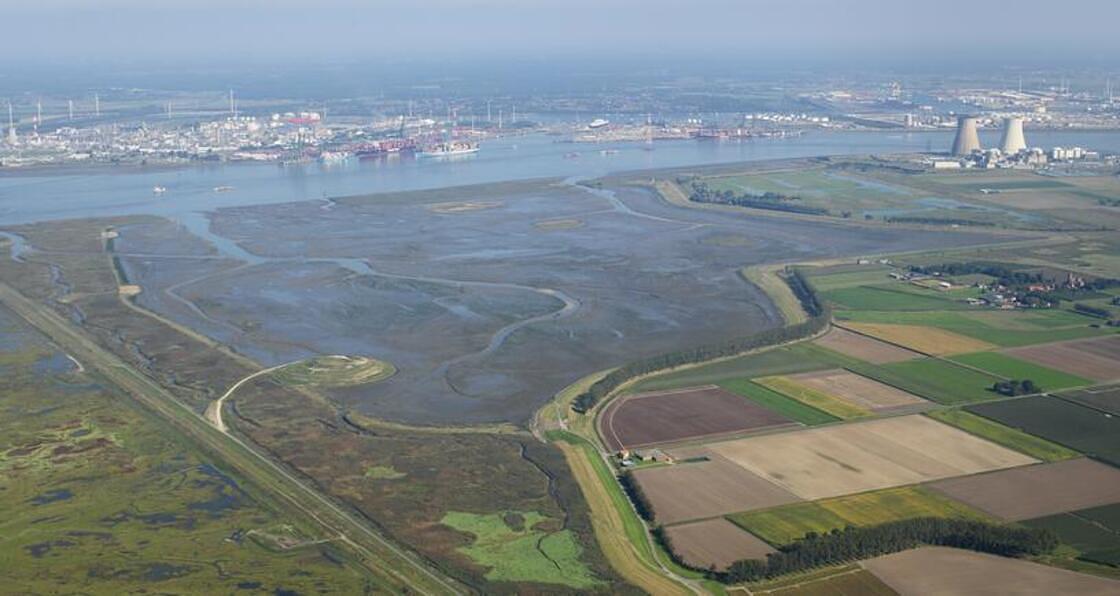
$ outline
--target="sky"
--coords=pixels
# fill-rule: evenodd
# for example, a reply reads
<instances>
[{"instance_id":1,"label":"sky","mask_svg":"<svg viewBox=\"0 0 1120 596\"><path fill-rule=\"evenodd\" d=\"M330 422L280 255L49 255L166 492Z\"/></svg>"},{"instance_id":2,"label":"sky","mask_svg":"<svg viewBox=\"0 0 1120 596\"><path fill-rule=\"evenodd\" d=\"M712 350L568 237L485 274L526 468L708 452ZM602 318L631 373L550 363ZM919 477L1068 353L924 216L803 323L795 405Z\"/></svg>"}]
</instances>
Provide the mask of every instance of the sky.
<instances>
[{"instance_id":1,"label":"sky","mask_svg":"<svg viewBox=\"0 0 1120 596\"><path fill-rule=\"evenodd\" d=\"M786 57L898 57L941 55L955 57L1072 57L1101 60L1120 53L1120 0L1095 0L986 2L978 0L283 0L2 0L1 61L50 62L233 60L248 62L358 58L448 60L568 56L593 57L727 56L753 60Z\"/></svg>"}]
</instances>

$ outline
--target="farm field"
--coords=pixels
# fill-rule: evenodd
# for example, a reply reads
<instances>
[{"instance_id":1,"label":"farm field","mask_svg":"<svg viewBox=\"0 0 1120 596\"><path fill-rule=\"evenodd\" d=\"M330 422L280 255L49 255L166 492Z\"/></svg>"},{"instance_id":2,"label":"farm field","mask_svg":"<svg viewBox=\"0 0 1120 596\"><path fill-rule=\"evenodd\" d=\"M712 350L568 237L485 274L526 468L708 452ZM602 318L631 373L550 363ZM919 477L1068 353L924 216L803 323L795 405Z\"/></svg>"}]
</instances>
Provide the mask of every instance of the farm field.
<instances>
[{"instance_id":1,"label":"farm field","mask_svg":"<svg viewBox=\"0 0 1120 596\"><path fill-rule=\"evenodd\" d=\"M912 360L886 364L877 367L866 365L851 365L846 368L862 375L942 404L952 405L985 401L995 398L997 394L990 390L993 383L1000 379L941 360L930 358Z\"/></svg>"},{"instance_id":2,"label":"farm field","mask_svg":"<svg viewBox=\"0 0 1120 596\"><path fill-rule=\"evenodd\" d=\"M1077 452L1047 440L1023 432L961 409L942 409L927 412L926 415L939 421L951 425L995 443L1043 461L1051 462L1075 458L1081 456Z\"/></svg>"},{"instance_id":3,"label":"farm field","mask_svg":"<svg viewBox=\"0 0 1120 596\"><path fill-rule=\"evenodd\" d=\"M1025 525L1035 528L1047 529L1053 531L1061 541L1079 551L1078 558L1116 567L1120 565L1120 503L1063 513L1025 521Z\"/></svg>"},{"instance_id":4,"label":"farm field","mask_svg":"<svg viewBox=\"0 0 1120 596\"><path fill-rule=\"evenodd\" d=\"M821 296L839 308L878 311L919 311L967 309L972 308L966 302L954 300L951 295L933 290L925 290L918 288L903 289L902 283L897 282L887 285L869 285L834 289L820 292Z\"/></svg>"},{"instance_id":5,"label":"farm field","mask_svg":"<svg viewBox=\"0 0 1120 596\"><path fill-rule=\"evenodd\" d=\"M743 397L716 386L705 386L693 388L625 396L616 399L606 407L598 418L599 432L608 446L614 451L663 443L794 424L792 420Z\"/></svg>"},{"instance_id":6,"label":"farm field","mask_svg":"<svg viewBox=\"0 0 1120 596\"><path fill-rule=\"evenodd\" d=\"M815 341L815 343L828 349L875 364L882 364L913 359L923 356L918 353L862 335L854 333L840 327L833 327L827 334Z\"/></svg>"},{"instance_id":7,"label":"farm field","mask_svg":"<svg viewBox=\"0 0 1120 596\"><path fill-rule=\"evenodd\" d=\"M715 454L707 461L636 470L632 472L633 477L650 503L657 523L664 524L721 516L730 513L770 507L800 500L797 496L780 486Z\"/></svg>"},{"instance_id":8,"label":"farm field","mask_svg":"<svg viewBox=\"0 0 1120 596\"><path fill-rule=\"evenodd\" d=\"M810 280L814 288L819 292L870 285L882 284L893 279L888 276L894 269L888 266L873 264L863 265L849 264L819 268L813 267L805 267L799 268Z\"/></svg>"},{"instance_id":9,"label":"farm field","mask_svg":"<svg viewBox=\"0 0 1120 596\"><path fill-rule=\"evenodd\" d=\"M757 378L754 382L764 387L790 397L809 406L841 419L848 419L864 417L871 415L868 410L804 383L798 381L791 377L777 376Z\"/></svg>"},{"instance_id":10,"label":"farm field","mask_svg":"<svg viewBox=\"0 0 1120 596\"><path fill-rule=\"evenodd\" d=\"M1004 520L1019 521L1064 512L1120 502L1120 469L1085 458L1064 461L997 471L968 477L942 480L931 484L932 489Z\"/></svg>"},{"instance_id":11,"label":"farm field","mask_svg":"<svg viewBox=\"0 0 1120 596\"><path fill-rule=\"evenodd\" d=\"M895 388L845 370L827 370L791 375L788 378L796 382L841 399L859 408L874 411L894 410L927 404L926 400Z\"/></svg>"},{"instance_id":12,"label":"farm field","mask_svg":"<svg viewBox=\"0 0 1120 596\"><path fill-rule=\"evenodd\" d=\"M724 442L680 452L681 456L711 454L722 456L808 501L1033 463L1035 460L920 415L910 415L754 437Z\"/></svg>"},{"instance_id":13,"label":"farm field","mask_svg":"<svg viewBox=\"0 0 1120 596\"><path fill-rule=\"evenodd\" d=\"M992 349L993 345L1001 347L1014 347L1112 334L1108 329L1099 329L1088 326L1095 321L1086 317L1065 311L1053 310L1027 311L996 311L992 310L962 311L896 311L844 310L835 312L836 318L846 326L857 324L918 326L923 328L934 327L953 334L974 340L970 343L960 339L961 345L952 344L946 345L957 354Z\"/></svg>"},{"instance_id":14,"label":"farm field","mask_svg":"<svg viewBox=\"0 0 1120 596\"><path fill-rule=\"evenodd\" d=\"M862 569L857 570L784 588L778 588L770 590L753 590L754 594L762 594L778 596L896 596L898 593L884 583L873 574Z\"/></svg>"},{"instance_id":15,"label":"farm field","mask_svg":"<svg viewBox=\"0 0 1120 596\"><path fill-rule=\"evenodd\" d=\"M996 352L980 352L950 357L953 361L977 368L1007 379L1031 380L1043 391L1053 391L1073 387L1091 385L1092 381L1075 375Z\"/></svg>"},{"instance_id":16,"label":"farm field","mask_svg":"<svg viewBox=\"0 0 1120 596\"><path fill-rule=\"evenodd\" d=\"M1090 407L1114 414L1120 415L1120 385L1108 385L1110 386L1097 387L1074 391L1062 392L1061 397Z\"/></svg>"},{"instance_id":17,"label":"farm field","mask_svg":"<svg viewBox=\"0 0 1120 596\"><path fill-rule=\"evenodd\" d=\"M747 379L737 379L722 382L721 386L729 391L748 398L765 407L807 426L812 426L837 421L839 418L812 407L767 388Z\"/></svg>"},{"instance_id":18,"label":"farm field","mask_svg":"<svg viewBox=\"0 0 1120 596\"><path fill-rule=\"evenodd\" d=\"M762 559L775 550L758 538L724 519L718 518L703 521L670 526L664 529L674 553L690 566L700 569L725 569L735 561L747 559Z\"/></svg>"},{"instance_id":19,"label":"farm field","mask_svg":"<svg viewBox=\"0 0 1120 596\"><path fill-rule=\"evenodd\" d=\"M1120 379L1120 336L1113 335L1108 337L1048 344L1014 349L1006 351L1010 355L1045 366L1068 371L1074 374L1099 381Z\"/></svg>"},{"instance_id":20,"label":"farm field","mask_svg":"<svg viewBox=\"0 0 1120 596\"><path fill-rule=\"evenodd\" d=\"M866 526L919 517L931 517L981 519L987 516L974 509L920 486L911 486L881 490L805 503L798 503L757 511L728 515L731 521L770 543L776 545L788 544L812 532L820 534L850 526Z\"/></svg>"},{"instance_id":21,"label":"farm field","mask_svg":"<svg viewBox=\"0 0 1120 596\"><path fill-rule=\"evenodd\" d=\"M871 559L864 562L864 567L900 594L966 594L976 596L991 596L1012 594L1030 596L1051 596L1057 594L1099 595L1116 594L1120 589L1120 581L1112 580L1055 568L1027 561L962 550L938 547L923 547Z\"/></svg>"},{"instance_id":22,"label":"farm field","mask_svg":"<svg viewBox=\"0 0 1120 596\"><path fill-rule=\"evenodd\" d=\"M637 383L631 388L630 392L656 391L708 384L716 384L729 380L761 376L786 374L828 368L829 364L805 357L796 346L782 347L654 376Z\"/></svg>"},{"instance_id":23,"label":"farm field","mask_svg":"<svg viewBox=\"0 0 1120 596\"><path fill-rule=\"evenodd\" d=\"M993 419L1005 425L1022 430L1114 464L1120 463L1120 419L1104 413L1057 397L1034 396L1020 399L967 406L968 411Z\"/></svg>"},{"instance_id":24,"label":"farm field","mask_svg":"<svg viewBox=\"0 0 1120 596\"><path fill-rule=\"evenodd\" d=\"M933 355L945 355L993 349L997 346L987 342L932 326L885 323L877 323L844 321L844 326L848 329L874 337L921 353Z\"/></svg>"}]
</instances>

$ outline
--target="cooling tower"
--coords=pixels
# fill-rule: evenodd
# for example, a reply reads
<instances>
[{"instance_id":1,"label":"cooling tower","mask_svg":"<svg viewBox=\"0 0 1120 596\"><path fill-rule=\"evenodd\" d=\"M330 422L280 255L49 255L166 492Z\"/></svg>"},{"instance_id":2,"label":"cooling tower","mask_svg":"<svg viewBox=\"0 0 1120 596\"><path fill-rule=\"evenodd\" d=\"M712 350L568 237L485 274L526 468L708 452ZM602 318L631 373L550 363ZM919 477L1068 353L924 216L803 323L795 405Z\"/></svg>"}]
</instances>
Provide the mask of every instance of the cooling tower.
<instances>
[{"instance_id":1,"label":"cooling tower","mask_svg":"<svg viewBox=\"0 0 1120 596\"><path fill-rule=\"evenodd\" d=\"M1024 136L1023 129L1024 119L1017 117L1004 118L1004 124L1000 147L1002 153L1006 155L1011 154L1015 154L1027 148Z\"/></svg>"},{"instance_id":2,"label":"cooling tower","mask_svg":"<svg viewBox=\"0 0 1120 596\"><path fill-rule=\"evenodd\" d=\"M982 149L980 143L977 131L977 121L975 117L965 116L958 117L958 124L956 136L952 148L952 154L958 156L965 156L970 154L974 151Z\"/></svg>"}]
</instances>

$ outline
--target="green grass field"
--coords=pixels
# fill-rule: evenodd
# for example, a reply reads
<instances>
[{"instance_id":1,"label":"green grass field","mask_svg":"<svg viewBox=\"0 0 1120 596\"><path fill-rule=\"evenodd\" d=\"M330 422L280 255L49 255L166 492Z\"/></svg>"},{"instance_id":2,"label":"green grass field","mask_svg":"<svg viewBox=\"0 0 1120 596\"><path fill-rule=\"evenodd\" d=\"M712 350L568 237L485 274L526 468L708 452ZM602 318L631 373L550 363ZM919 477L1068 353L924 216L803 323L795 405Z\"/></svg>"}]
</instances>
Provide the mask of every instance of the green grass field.
<instances>
[{"instance_id":1,"label":"green grass field","mask_svg":"<svg viewBox=\"0 0 1120 596\"><path fill-rule=\"evenodd\" d=\"M477 563L489 568L485 577L491 581L536 582L564 585L577 589L593 588L600 583L580 560L581 548L569 530L560 529L557 521L545 517L536 512L515 512L480 514L452 511L445 515L441 523L472 536L471 543L458 549Z\"/></svg>"},{"instance_id":2,"label":"green grass field","mask_svg":"<svg viewBox=\"0 0 1120 596\"><path fill-rule=\"evenodd\" d=\"M787 544L804 536L809 532L824 533L849 526L870 526L905 519L924 517L983 519L983 514L965 505L923 488L914 486L888 489L806 503L799 503L758 511L735 514L728 517L734 523L776 546Z\"/></svg>"},{"instance_id":3,"label":"green grass field","mask_svg":"<svg viewBox=\"0 0 1120 596\"><path fill-rule=\"evenodd\" d=\"M944 409L927 412L925 415L995 443L1046 462L1060 461L1077 457L1081 454L1062 446L1009 427L989 419L958 409Z\"/></svg>"},{"instance_id":4,"label":"green grass field","mask_svg":"<svg viewBox=\"0 0 1120 596\"><path fill-rule=\"evenodd\" d=\"M872 415L869 411L799 383L787 377L779 376L771 376L753 379L757 384L801 402L805 405L824 412L839 419L851 419L869 416Z\"/></svg>"},{"instance_id":5,"label":"green grass field","mask_svg":"<svg viewBox=\"0 0 1120 596\"><path fill-rule=\"evenodd\" d=\"M952 356L951 360L971 366L1008 379L1031 380L1043 391L1051 391L1073 387L1086 386L1094 383L1087 379L995 352L978 352L974 353Z\"/></svg>"},{"instance_id":6,"label":"green grass field","mask_svg":"<svg viewBox=\"0 0 1120 596\"><path fill-rule=\"evenodd\" d=\"M813 288L820 292L827 292L833 290L863 286L882 284L892 280L888 275L892 268L876 265L865 265L856 270L824 273L816 272L811 268L801 268L806 274Z\"/></svg>"},{"instance_id":7,"label":"green grass field","mask_svg":"<svg viewBox=\"0 0 1120 596\"><path fill-rule=\"evenodd\" d=\"M838 421L839 418L793 399L746 379L735 379L719 383L724 389L743 396L770 409L796 421L809 426Z\"/></svg>"},{"instance_id":8,"label":"green grass field","mask_svg":"<svg viewBox=\"0 0 1120 596\"><path fill-rule=\"evenodd\" d=\"M820 292L824 298L841 308L863 311L921 311L966 309L975 308L962 301L957 301L956 297L948 294L941 294L934 290L924 290L920 288L901 289L901 284L890 284L841 288Z\"/></svg>"},{"instance_id":9,"label":"green grass field","mask_svg":"<svg viewBox=\"0 0 1120 596\"><path fill-rule=\"evenodd\" d=\"M809 358L796 346L777 348L682 370L654 376L635 384L627 393L673 389L706 384L717 384L722 382L741 378L798 373L828 368L830 364Z\"/></svg>"}]
</instances>

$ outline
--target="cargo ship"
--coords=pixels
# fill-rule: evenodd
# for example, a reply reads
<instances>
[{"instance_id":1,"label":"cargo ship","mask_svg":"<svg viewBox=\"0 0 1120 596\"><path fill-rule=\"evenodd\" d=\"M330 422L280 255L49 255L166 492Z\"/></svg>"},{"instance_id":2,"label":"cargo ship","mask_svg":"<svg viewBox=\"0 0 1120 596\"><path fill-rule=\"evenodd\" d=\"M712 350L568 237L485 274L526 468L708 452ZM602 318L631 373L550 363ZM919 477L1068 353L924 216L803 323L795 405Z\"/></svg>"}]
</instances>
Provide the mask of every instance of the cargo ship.
<instances>
[{"instance_id":1,"label":"cargo ship","mask_svg":"<svg viewBox=\"0 0 1120 596\"><path fill-rule=\"evenodd\" d=\"M416 152L416 157L448 157L472 154L478 152L480 148L478 143L467 141L451 141L428 146Z\"/></svg>"}]
</instances>

